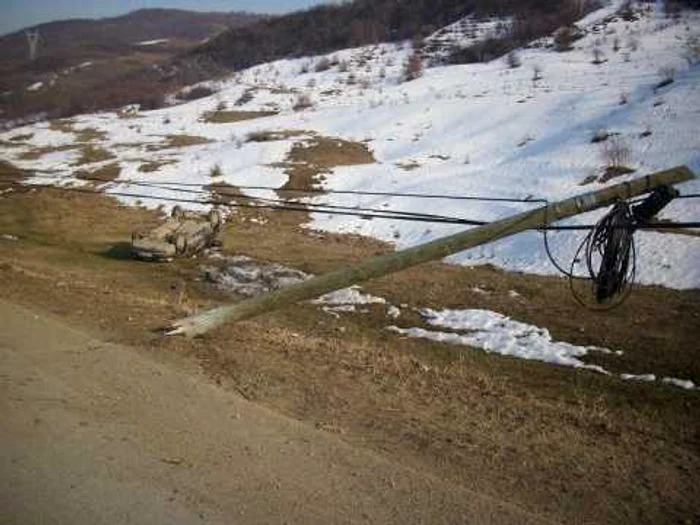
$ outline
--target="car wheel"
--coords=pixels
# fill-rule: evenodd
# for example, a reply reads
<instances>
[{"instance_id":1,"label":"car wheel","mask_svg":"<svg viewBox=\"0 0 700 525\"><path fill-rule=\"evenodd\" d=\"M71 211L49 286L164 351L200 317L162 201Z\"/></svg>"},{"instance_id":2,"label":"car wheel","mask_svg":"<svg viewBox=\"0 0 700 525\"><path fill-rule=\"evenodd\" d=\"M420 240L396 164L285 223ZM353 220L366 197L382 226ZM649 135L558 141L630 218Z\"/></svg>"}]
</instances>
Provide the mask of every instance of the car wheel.
<instances>
[{"instance_id":1,"label":"car wheel","mask_svg":"<svg viewBox=\"0 0 700 525\"><path fill-rule=\"evenodd\" d=\"M208 215L208 219L211 226L215 231L218 230L222 223L222 219L220 211L212 208Z\"/></svg>"},{"instance_id":2,"label":"car wheel","mask_svg":"<svg viewBox=\"0 0 700 525\"><path fill-rule=\"evenodd\" d=\"M185 255L187 251L188 246L187 242L187 238L182 234L177 234L175 238L174 243L176 250L177 255Z\"/></svg>"},{"instance_id":3,"label":"car wheel","mask_svg":"<svg viewBox=\"0 0 700 525\"><path fill-rule=\"evenodd\" d=\"M184 211L182 207L178 205L174 206L171 212L171 216L173 219L180 220L185 217L184 216Z\"/></svg>"}]
</instances>

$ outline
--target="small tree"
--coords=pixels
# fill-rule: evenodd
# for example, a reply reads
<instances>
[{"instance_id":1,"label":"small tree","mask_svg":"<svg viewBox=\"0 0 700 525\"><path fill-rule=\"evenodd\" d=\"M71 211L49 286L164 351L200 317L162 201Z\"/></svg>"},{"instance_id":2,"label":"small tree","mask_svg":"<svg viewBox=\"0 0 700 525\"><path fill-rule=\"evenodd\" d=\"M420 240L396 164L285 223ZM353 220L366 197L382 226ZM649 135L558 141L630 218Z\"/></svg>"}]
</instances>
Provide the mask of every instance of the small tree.
<instances>
[{"instance_id":1,"label":"small tree","mask_svg":"<svg viewBox=\"0 0 700 525\"><path fill-rule=\"evenodd\" d=\"M403 76L405 81L411 81L421 77L423 74L423 65L421 57L418 53L414 52L407 60L404 65Z\"/></svg>"},{"instance_id":2,"label":"small tree","mask_svg":"<svg viewBox=\"0 0 700 525\"><path fill-rule=\"evenodd\" d=\"M657 84L654 89L655 91L671 84L675 81L676 69L670 66L666 66L659 69L658 73L661 79Z\"/></svg>"},{"instance_id":3,"label":"small tree","mask_svg":"<svg viewBox=\"0 0 700 525\"><path fill-rule=\"evenodd\" d=\"M613 46L612 48L613 52L618 52L621 48L621 43L619 37L616 36L613 40Z\"/></svg>"},{"instance_id":4,"label":"small tree","mask_svg":"<svg viewBox=\"0 0 700 525\"><path fill-rule=\"evenodd\" d=\"M505 60L508 67L512 69L518 68L522 65L522 61L516 51L511 51L506 55Z\"/></svg>"},{"instance_id":5,"label":"small tree","mask_svg":"<svg viewBox=\"0 0 700 525\"><path fill-rule=\"evenodd\" d=\"M603 144L601 153L604 161L609 172L612 171L619 173L624 170L629 170L628 166L631 150L622 138L614 137Z\"/></svg>"},{"instance_id":6,"label":"small tree","mask_svg":"<svg viewBox=\"0 0 700 525\"><path fill-rule=\"evenodd\" d=\"M570 26L565 26L560 28L555 32L554 37L554 49L559 52L564 52L569 51L573 49L574 33Z\"/></svg>"},{"instance_id":7,"label":"small tree","mask_svg":"<svg viewBox=\"0 0 700 525\"><path fill-rule=\"evenodd\" d=\"M699 63L700 63L700 38L696 34L687 38L684 44L683 57L688 63L689 67L691 67Z\"/></svg>"},{"instance_id":8,"label":"small tree","mask_svg":"<svg viewBox=\"0 0 700 525\"><path fill-rule=\"evenodd\" d=\"M210 170L210 177L215 178L223 176L223 171L220 164L216 163Z\"/></svg>"},{"instance_id":9,"label":"small tree","mask_svg":"<svg viewBox=\"0 0 700 525\"><path fill-rule=\"evenodd\" d=\"M313 103L310 96L306 93L302 93L298 95L298 96L293 107L293 111L302 111L309 108L313 107Z\"/></svg>"},{"instance_id":10,"label":"small tree","mask_svg":"<svg viewBox=\"0 0 700 525\"><path fill-rule=\"evenodd\" d=\"M535 84L540 80L542 79L542 68L539 64L535 64L533 67L533 73L532 80L533 84Z\"/></svg>"},{"instance_id":11,"label":"small tree","mask_svg":"<svg viewBox=\"0 0 700 525\"><path fill-rule=\"evenodd\" d=\"M602 64L606 61L605 56L601 48L599 47L594 47L592 51L593 57L593 64L598 65Z\"/></svg>"},{"instance_id":12,"label":"small tree","mask_svg":"<svg viewBox=\"0 0 700 525\"><path fill-rule=\"evenodd\" d=\"M323 57L316 63L315 67L315 71L318 72L323 72L329 70L331 67L331 60L327 57Z\"/></svg>"}]
</instances>

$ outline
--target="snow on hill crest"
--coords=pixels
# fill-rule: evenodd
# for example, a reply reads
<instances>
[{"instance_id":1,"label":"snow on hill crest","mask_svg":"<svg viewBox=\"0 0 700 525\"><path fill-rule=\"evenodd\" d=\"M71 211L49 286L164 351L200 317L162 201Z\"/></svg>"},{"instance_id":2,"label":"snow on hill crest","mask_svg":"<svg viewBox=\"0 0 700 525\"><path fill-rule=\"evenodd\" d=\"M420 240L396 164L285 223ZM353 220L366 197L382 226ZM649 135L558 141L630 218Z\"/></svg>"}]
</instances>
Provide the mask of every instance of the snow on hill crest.
<instances>
[{"instance_id":1,"label":"snow on hill crest","mask_svg":"<svg viewBox=\"0 0 700 525\"><path fill-rule=\"evenodd\" d=\"M369 143L377 163L335 168L322 184L329 189L473 195L522 198L530 196L555 200L601 186L600 178L605 165L600 146L590 140L599 129L615 134L629 150L629 165L637 171L628 178L683 164L700 173L700 66L689 64L682 55L685 38L700 33L698 13L685 13L679 20L666 19L657 7L635 21L609 20L621 3L615 0L578 23L589 32L566 54L540 48L518 50L521 66L512 69L501 59L486 63L428 68L420 79L402 82L404 63L413 51L409 42L344 50L325 56L283 60L250 68L214 85L217 94L185 104L142 114L137 120L120 119L114 114L85 115L76 119L77 125L96 128L108 134L102 145L117 155L123 171L115 184L105 186L105 192L127 190L144 194L145 188L119 181L140 180L201 182L202 188L211 183L211 166L219 165L223 174L217 181L237 186L256 185L283 186L288 178L279 166L303 135L265 143L245 141L251 132L293 130ZM639 281L679 288L700 288L700 238L646 232L639 234ZM432 213L490 221L527 208L523 205L479 202L428 201L398 197L344 196L331 194L314 197L313 202ZM367 235L391 242L402 248L452 233L464 227L313 214L309 228ZM512 270L543 274L556 273L544 254L540 233L528 232L451 258L461 264L491 264ZM185 133L212 139L211 143L147 154L171 162L152 174L137 170L148 145L160 143L164 135ZM55 152L33 161L19 159L19 152L9 151L12 161L23 168L53 169L58 178L73 174L76 151ZM201 119L204 112L223 107L234 110L279 112L270 117L227 124L212 124ZM67 144L73 137L39 124L12 133L33 133L32 146ZM663 214L664 219L693 220L700 218L698 200L675 201ZM562 260L570 259L581 237L575 233L552 234L554 250ZM661 70L674 71L675 82L658 89ZM302 111L292 110L302 94L310 99L312 108ZM682 185L682 192L700 192L699 181ZM253 196L275 197L274 191L242 190ZM592 222L600 213L571 219L573 223ZM140 198L142 204L156 206L162 203ZM593 63L597 48L601 50L600 64ZM162 195L164 190L151 188L152 196ZM580 186L585 180L596 180L589 186Z\"/></svg>"}]
</instances>

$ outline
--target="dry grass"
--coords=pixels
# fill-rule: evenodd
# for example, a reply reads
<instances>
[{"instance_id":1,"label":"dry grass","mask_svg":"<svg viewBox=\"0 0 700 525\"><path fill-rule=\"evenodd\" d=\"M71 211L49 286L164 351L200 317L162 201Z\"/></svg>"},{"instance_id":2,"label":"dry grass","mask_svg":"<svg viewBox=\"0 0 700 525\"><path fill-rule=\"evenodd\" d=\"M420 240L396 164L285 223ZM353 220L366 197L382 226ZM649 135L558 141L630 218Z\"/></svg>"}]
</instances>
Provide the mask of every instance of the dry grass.
<instances>
[{"instance_id":1,"label":"dry grass","mask_svg":"<svg viewBox=\"0 0 700 525\"><path fill-rule=\"evenodd\" d=\"M145 148L149 151L156 151L168 149L173 149L194 146L205 144L213 142L212 140L205 137L185 134L175 134L171 135L166 135L164 143L149 145Z\"/></svg>"},{"instance_id":2,"label":"dry grass","mask_svg":"<svg viewBox=\"0 0 700 525\"><path fill-rule=\"evenodd\" d=\"M151 355L193 370L204 370L215 381L254 400L308 422L341 434L343 439L405 464L483 493L506 498L534 512L551 514L553 521L571 523L680 523L697 518L700 508L695 492L700 479L700 395L666 387L622 382L615 377L485 354L480 351L400 338L383 329L386 324L416 325L420 320L408 311L397 321L389 321L378 306L365 315L326 316L306 303L220 330L200 340L163 339L152 330L192 308L202 309L225 299L196 285L197 261L180 260L170 265L155 265L123 259L130 232L158 222L154 213L134 208L126 209L104 197L65 194L50 190L35 190L0 199L0 231L20 236L22 242L5 242L0 253L0 289L8 300L47 310L116 341L135 345ZM550 329L555 338L581 344L596 344L626 351L622 356L596 355L590 359L616 372L651 372L700 380L700 349L697 344L700 293L641 287L622 308L606 314L583 311L570 299L563 280L506 273L488 267L462 268L435 263L408 270L367 284L368 291L411 306L488 308ZM284 263L309 272L320 273L390 249L384 244L365 238L314 234L295 226L290 214L267 211L267 227L245 220L244 213L236 214L223 233L225 250ZM181 281L189 282L186 301L181 301ZM523 299L510 298L508 291L517 289ZM489 294L473 292L477 284Z\"/></svg>"},{"instance_id":3,"label":"dry grass","mask_svg":"<svg viewBox=\"0 0 700 525\"><path fill-rule=\"evenodd\" d=\"M75 150L83 147L79 144L65 144L67 145L55 146L47 146L31 148L22 153L19 158L23 160L36 160L47 154Z\"/></svg>"},{"instance_id":4,"label":"dry grass","mask_svg":"<svg viewBox=\"0 0 700 525\"><path fill-rule=\"evenodd\" d=\"M274 131L270 130L251 132L246 137L246 142L269 142L283 140L300 137L310 137L316 134L314 132L301 130L293 130L278 130Z\"/></svg>"},{"instance_id":5,"label":"dry grass","mask_svg":"<svg viewBox=\"0 0 700 525\"><path fill-rule=\"evenodd\" d=\"M144 163L139 166L138 171L145 173L150 173L158 171L162 167L177 163L173 160L157 160L155 161L149 161Z\"/></svg>"},{"instance_id":6,"label":"dry grass","mask_svg":"<svg viewBox=\"0 0 700 525\"><path fill-rule=\"evenodd\" d=\"M273 111L247 111L225 110L220 111L209 111L204 113L202 120L207 123L233 123L248 120L257 119L275 115L279 112Z\"/></svg>"},{"instance_id":7,"label":"dry grass","mask_svg":"<svg viewBox=\"0 0 700 525\"><path fill-rule=\"evenodd\" d=\"M99 181L104 182L110 182L115 180L119 177L121 170L119 163L115 162L102 167L93 171L88 171L80 170L75 173L75 175L78 179L85 180L91 180L95 182Z\"/></svg>"},{"instance_id":8,"label":"dry grass","mask_svg":"<svg viewBox=\"0 0 700 525\"><path fill-rule=\"evenodd\" d=\"M50 121L49 125L49 129L53 131L58 131L66 133L74 133L74 128L75 122L71 119L58 119Z\"/></svg>"},{"instance_id":9,"label":"dry grass","mask_svg":"<svg viewBox=\"0 0 700 525\"><path fill-rule=\"evenodd\" d=\"M0 183L13 183L18 182L25 178L26 175L25 172L19 169L10 163L2 160L0 160Z\"/></svg>"},{"instance_id":10,"label":"dry grass","mask_svg":"<svg viewBox=\"0 0 700 525\"><path fill-rule=\"evenodd\" d=\"M406 171L412 171L417 169L421 167L421 164L415 161L409 161L405 162L399 162L395 163L395 166Z\"/></svg>"},{"instance_id":11,"label":"dry grass","mask_svg":"<svg viewBox=\"0 0 700 525\"><path fill-rule=\"evenodd\" d=\"M80 146L81 150L81 154L77 161L73 164L76 166L101 162L115 158L114 154L103 148L89 144L84 144Z\"/></svg>"},{"instance_id":12,"label":"dry grass","mask_svg":"<svg viewBox=\"0 0 700 525\"><path fill-rule=\"evenodd\" d=\"M86 143L94 141L101 141L106 139L108 133L91 127L73 131L76 137L76 141L83 143Z\"/></svg>"},{"instance_id":13,"label":"dry grass","mask_svg":"<svg viewBox=\"0 0 700 525\"><path fill-rule=\"evenodd\" d=\"M24 142L30 140L34 137L34 133L29 133L27 134L20 134L10 137L9 140L13 142Z\"/></svg>"},{"instance_id":14,"label":"dry grass","mask_svg":"<svg viewBox=\"0 0 700 525\"><path fill-rule=\"evenodd\" d=\"M317 176L329 173L332 168L339 166L370 164L376 162L372 153L366 144L327 137L314 137L309 141L296 143L290 152L284 165L290 178L284 188L302 189L306 190L313 188Z\"/></svg>"}]
</instances>

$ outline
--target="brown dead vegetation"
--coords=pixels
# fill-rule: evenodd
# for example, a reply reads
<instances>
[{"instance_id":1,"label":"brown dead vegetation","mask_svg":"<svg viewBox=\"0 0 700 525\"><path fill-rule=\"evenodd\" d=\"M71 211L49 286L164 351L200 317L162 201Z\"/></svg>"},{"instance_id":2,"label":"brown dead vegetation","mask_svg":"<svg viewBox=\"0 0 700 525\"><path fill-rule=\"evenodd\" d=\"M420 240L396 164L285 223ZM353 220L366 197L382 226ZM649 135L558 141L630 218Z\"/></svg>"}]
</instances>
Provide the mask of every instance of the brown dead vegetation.
<instances>
[{"instance_id":1,"label":"brown dead vegetation","mask_svg":"<svg viewBox=\"0 0 700 525\"><path fill-rule=\"evenodd\" d=\"M145 147L149 151L156 151L168 149L174 149L205 144L213 142L212 140L205 137L185 134L174 134L172 135L167 135L164 142L160 144L152 144Z\"/></svg>"},{"instance_id":2,"label":"brown dead vegetation","mask_svg":"<svg viewBox=\"0 0 700 525\"><path fill-rule=\"evenodd\" d=\"M283 189L301 189L305 190L312 189L319 175L328 174L334 167L367 164L376 162L372 153L366 144L328 137L315 137L308 141L296 143L290 152L284 165L289 178Z\"/></svg>"},{"instance_id":3,"label":"brown dead vegetation","mask_svg":"<svg viewBox=\"0 0 700 525\"><path fill-rule=\"evenodd\" d=\"M43 156L52 153L68 151L80 149L82 145L76 144L65 144L67 145L55 146L51 146L33 147L20 154L19 158L22 160L37 160Z\"/></svg>"},{"instance_id":4,"label":"brown dead vegetation","mask_svg":"<svg viewBox=\"0 0 700 525\"><path fill-rule=\"evenodd\" d=\"M300 130L291 130L276 130L274 131L270 130L251 132L246 137L246 142L269 142L282 140L286 140L291 138L315 136L315 132Z\"/></svg>"},{"instance_id":5,"label":"brown dead vegetation","mask_svg":"<svg viewBox=\"0 0 700 525\"><path fill-rule=\"evenodd\" d=\"M80 146L81 150L81 154L77 161L73 164L77 166L101 162L115 158L115 155L106 149L90 144L85 144Z\"/></svg>"},{"instance_id":6,"label":"brown dead vegetation","mask_svg":"<svg viewBox=\"0 0 700 525\"><path fill-rule=\"evenodd\" d=\"M278 111L247 111L225 110L219 111L209 111L204 113L202 120L207 123L214 123L218 124L223 123L233 123L248 120L263 118L276 115Z\"/></svg>"},{"instance_id":7,"label":"brown dead vegetation","mask_svg":"<svg viewBox=\"0 0 700 525\"><path fill-rule=\"evenodd\" d=\"M144 163L139 166L138 171L145 173L150 173L158 171L162 167L177 163L173 160L156 160L154 161L149 161Z\"/></svg>"},{"instance_id":8,"label":"brown dead vegetation","mask_svg":"<svg viewBox=\"0 0 700 525\"><path fill-rule=\"evenodd\" d=\"M79 170L75 172L75 176L79 179L84 180L89 180L95 182L110 182L115 180L119 177L121 170L119 163L115 162L102 167L96 170L91 171Z\"/></svg>"},{"instance_id":9,"label":"brown dead vegetation","mask_svg":"<svg viewBox=\"0 0 700 525\"><path fill-rule=\"evenodd\" d=\"M83 143L95 141L101 141L106 139L108 133L91 127L90 127L72 131L75 133L77 141Z\"/></svg>"}]
</instances>

